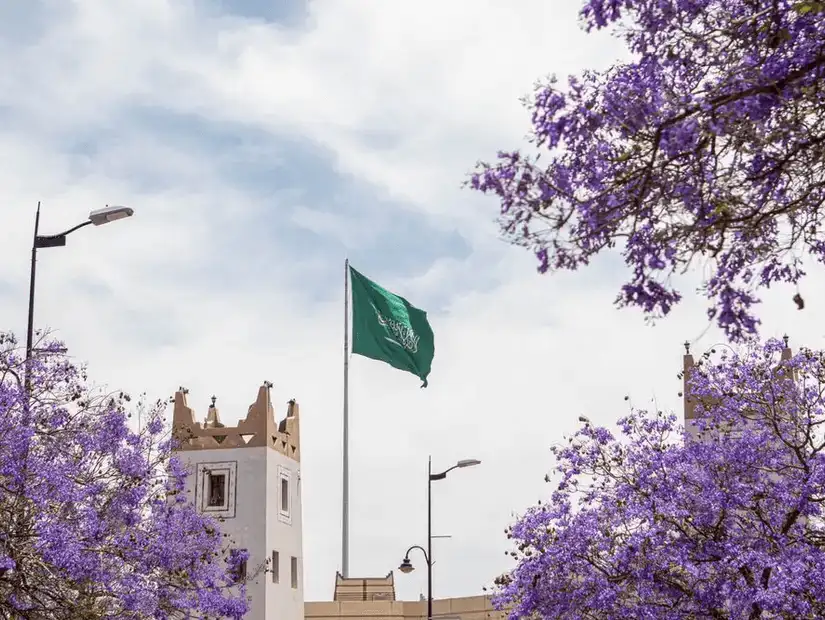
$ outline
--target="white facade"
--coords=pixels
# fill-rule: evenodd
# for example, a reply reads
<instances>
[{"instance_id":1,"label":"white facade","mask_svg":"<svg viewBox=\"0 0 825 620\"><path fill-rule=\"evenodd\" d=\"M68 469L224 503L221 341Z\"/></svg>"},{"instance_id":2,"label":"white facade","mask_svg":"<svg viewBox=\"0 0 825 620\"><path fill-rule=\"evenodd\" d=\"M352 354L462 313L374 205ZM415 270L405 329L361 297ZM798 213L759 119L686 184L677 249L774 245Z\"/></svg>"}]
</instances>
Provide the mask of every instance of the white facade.
<instances>
[{"instance_id":1,"label":"white facade","mask_svg":"<svg viewBox=\"0 0 825 620\"><path fill-rule=\"evenodd\" d=\"M273 415L266 388L260 391L258 402L250 408L250 415L235 428L221 426L214 405L210 408L206 424L193 423L191 429L195 436L177 455L188 468L187 491L199 511L220 519L221 532L227 534L233 548L246 549L250 555L246 568L246 585L250 603L249 620L304 620L301 477L297 446L297 405L294 406L293 438L282 423L280 429L273 424L261 424ZM190 411L180 393L176 398L176 422L179 427L182 419L188 426ZM265 434L265 440L253 441L245 422L260 426L259 435ZM286 456L294 451L295 458Z\"/></svg>"}]
</instances>

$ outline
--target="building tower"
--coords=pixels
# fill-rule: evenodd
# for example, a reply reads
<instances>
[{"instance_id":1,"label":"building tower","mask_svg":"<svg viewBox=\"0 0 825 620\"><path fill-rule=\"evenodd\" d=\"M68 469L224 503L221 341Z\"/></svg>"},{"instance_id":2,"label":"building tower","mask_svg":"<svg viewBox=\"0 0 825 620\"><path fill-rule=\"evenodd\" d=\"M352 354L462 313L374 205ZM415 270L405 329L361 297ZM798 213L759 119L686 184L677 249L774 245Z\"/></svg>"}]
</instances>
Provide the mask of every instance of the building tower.
<instances>
[{"instance_id":1,"label":"building tower","mask_svg":"<svg viewBox=\"0 0 825 620\"><path fill-rule=\"evenodd\" d=\"M696 406L700 403L700 398L690 395L690 383L691 375L697 365L690 351L690 342L684 342L685 352L683 359L683 369L682 373L683 387L683 420L686 432L695 438L701 435L697 423L697 418L701 415L696 410ZM788 336L783 337L785 345L781 354L781 360L784 361L790 360L793 356L792 350L788 344ZM713 403L709 401L704 401L704 406L711 406Z\"/></svg>"},{"instance_id":2,"label":"building tower","mask_svg":"<svg viewBox=\"0 0 825 620\"><path fill-rule=\"evenodd\" d=\"M186 388L179 388L174 397L173 435L180 442L176 454L189 470L187 490L198 511L222 519L221 531L229 536L237 548L244 548L251 554L245 568L250 607L248 620L304 620L299 408L294 400L289 401L285 418L277 425L270 397L271 383L264 382L246 416L233 428L221 423L214 395L204 423L197 422L192 408L188 405Z\"/></svg>"}]
</instances>

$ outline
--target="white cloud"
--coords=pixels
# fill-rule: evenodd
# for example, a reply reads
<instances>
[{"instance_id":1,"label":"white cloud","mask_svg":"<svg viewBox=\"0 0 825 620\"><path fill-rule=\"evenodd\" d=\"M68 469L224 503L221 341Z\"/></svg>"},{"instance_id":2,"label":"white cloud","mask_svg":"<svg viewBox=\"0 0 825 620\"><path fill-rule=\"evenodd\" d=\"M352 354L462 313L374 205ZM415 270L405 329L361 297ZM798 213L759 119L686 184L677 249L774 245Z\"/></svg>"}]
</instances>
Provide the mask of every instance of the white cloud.
<instances>
[{"instance_id":1,"label":"white cloud","mask_svg":"<svg viewBox=\"0 0 825 620\"><path fill-rule=\"evenodd\" d=\"M31 227L37 199L44 200L43 230L56 233L107 202L134 205L135 219L71 236L68 248L42 251L38 268L37 324L57 327L78 358L89 360L94 378L113 386L164 398L182 383L202 416L213 392L227 422L245 412L262 380L273 380L277 403L296 396L302 410L307 595L328 599L339 560L342 277L344 253L390 232L414 235L424 250L431 241L427 233L393 230L403 210L421 217L430 231L459 231L469 245L469 257L451 255L411 270L393 272L394 255L365 257L358 269L387 273L380 282L430 311L438 348L429 389L420 391L417 379L368 360L352 359L352 573L380 576L396 566L404 549L425 539L425 459L432 453L436 469L468 456L482 458L483 466L452 475L435 489L436 531L454 538L437 542L436 595L473 595L506 567L504 528L517 513L548 492L541 478L551 466L548 446L575 428L582 412L595 423L609 423L626 410L625 394L640 406L654 396L662 406L676 406L682 341L700 336L706 325L703 302L690 298L667 321L648 329L636 312L611 308L619 280L610 260L581 273L539 278L532 257L496 239L495 205L458 188L474 161L519 144L530 116L518 101L541 75L607 65L621 49L603 35L586 36L575 27L578 2L526 0L521 3L351 0L309 2L307 21L300 30L201 12L193 4L158 0L125 1L75 0L36 41L3 44L0 65L0 223L5 249L0 275L14 291L0 308L1 323L23 334ZM261 191L223 171L226 162L268 162L276 176L295 158L287 140L312 143L331 158L322 171L306 166L284 179L282 192ZM809 311L797 313L783 292L767 305L766 335L789 331L794 341L819 345L822 338L814 313L818 301L807 294ZM136 119L132 112L142 105L199 121L186 145ZM330 209L336 172L365 187L357 221ZM215 146L206 132L228 124L268 139L260 145ZM425 588L424 571L396 578L399 594L412 599ZM315 246L292 241L286 225L297 222L317 232ZM696 347L721 340L712 330Z\"/></svg>"}]
</instances>

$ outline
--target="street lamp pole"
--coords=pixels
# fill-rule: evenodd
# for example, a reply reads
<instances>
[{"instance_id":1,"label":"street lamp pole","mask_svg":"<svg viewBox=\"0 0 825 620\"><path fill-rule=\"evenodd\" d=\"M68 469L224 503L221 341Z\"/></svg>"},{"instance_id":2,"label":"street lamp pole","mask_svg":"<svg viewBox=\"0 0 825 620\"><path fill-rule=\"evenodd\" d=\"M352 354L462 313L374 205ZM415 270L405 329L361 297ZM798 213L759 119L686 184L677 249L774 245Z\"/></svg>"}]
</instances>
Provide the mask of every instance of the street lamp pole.
<instances>
[{"instance_id":1,"label":"street lamp pole","mask_svg":"<svg viewBox=\"0 0 825 620\"><path fill-rule=\"evenodd\" d=\"M40 204L38 200L31 254L30 286L29 291L28 314L26 349L26 380L27 388L30 384L29 365L33 352L34 314L34 305L36 272L37 250L41 248L61 247L66 245L66 237L72 232L89 225L97 226L128 217L132 216L135 212L132 208L121 206L109 206L91 212L87 220L59 234L43 236L39 235Z\"/></svg>"},{"instance_id":2,"label":"street lamp pole","mask_svg":"<svg viewBox=\"0 0 825 620\"><path fill-rule=\"evenodd\" d=\"M410 552L415 549L420 550L424 556L428 569L428 578L427 583L428 591L427 604L428 602L427 620L432 620L432 573L431 568L432 564L429 553L422 547L418 545L413 545L407 550L401 563L398 569L403 573L408 573L413 572L414 568L409 559Z\"/></svg>"},{"instance_id":3,"label":"street lamp pole","mask_svg":"<svg viewBox=\"0 0 825 620\"><path fill-rule=\"evenodd\" d=\"M26 351L26 371L28 380L28 367L32 352L33 342L33 331L34 297L36 273L36 261L37 255L40 212L40 201L38 201L31 252L30 285L29 289L28 312Z\"/></svg>"},{"instance_id":4,"label":"street lamp pole","mask_svg":"<svg viewBox=\"0 0 825 620\"><path fill-rule=\"evenodd\" d=\"M481 461L474 459L464 459L459 461L453 466L442 472L434 474L432 472L432 460L430 455L428 460L427 518L427 551L417 545L409 548L399 568L402 573L409 573L414 569L409 559L409 552L413 549L420 549L424 555L427 566L427 620L432 620L433 616L432 607L433 603L432 586L432 568L433 564L432 557L432 482L445 479L448 473L454 469L479 465Z\"/></svg>"},{"instance_id":5,"label":"street lamp pole","mask_svg":"<svg viewBox=\"0 0 825 620\"><path fill-rule=\"evenodd\" d=\"M432 603L433 599L432 592L432 483L433 479L431 454L428 458L428 480L427 503L427 510L428 514L427 519L427 574L427 583L428 591L427 595L428 615L428 620L432 620ZM446 477L446 471L442 476Z\"/></svg>"}]
</instances>

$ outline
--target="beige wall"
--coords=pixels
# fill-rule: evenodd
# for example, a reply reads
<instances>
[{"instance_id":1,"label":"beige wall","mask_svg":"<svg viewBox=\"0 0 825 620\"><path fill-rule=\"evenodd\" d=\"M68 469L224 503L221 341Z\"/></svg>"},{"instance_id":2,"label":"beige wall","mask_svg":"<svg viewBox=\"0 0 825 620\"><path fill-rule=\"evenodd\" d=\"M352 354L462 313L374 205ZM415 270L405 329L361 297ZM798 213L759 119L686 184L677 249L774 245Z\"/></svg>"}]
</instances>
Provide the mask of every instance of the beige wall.
<instances>
[{"instance_id":1,"label":"beige wall","mask_svg":"<svg viewBox=\"0 0 825 620\"><path fill-rule=\"evenodd\" d=\"M427 601L341 601L337 602L305 602L305 620L426 620L427 612ZM433 601L433 620L505 620L506 614L493 609L489 596L475 596L437 600Z\"/></svg>"}]
</instances>

